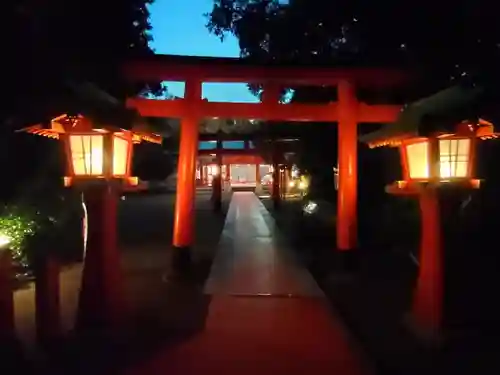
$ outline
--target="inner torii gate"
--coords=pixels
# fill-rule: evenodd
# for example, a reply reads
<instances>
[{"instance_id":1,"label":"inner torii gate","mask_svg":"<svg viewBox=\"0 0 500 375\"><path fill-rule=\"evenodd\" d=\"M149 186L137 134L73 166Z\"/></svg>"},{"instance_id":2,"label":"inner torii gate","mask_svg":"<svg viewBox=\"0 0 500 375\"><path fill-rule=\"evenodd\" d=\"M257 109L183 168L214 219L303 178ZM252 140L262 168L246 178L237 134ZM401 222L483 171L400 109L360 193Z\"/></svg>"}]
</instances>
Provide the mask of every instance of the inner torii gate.
<instances>
[{"instance_id":1,"label":"inner torii gate","mask_svg":"<svg viewBox=\"0 0 500 375\"><path fill-rule=\"evenodd\" d=\"M407 73L393 69L321 67L306 66L256 65L237 58L207 58L161 55L156 55L146 59L129 61L124 67L125 77L134 82L185 81L185 94L183 99L165 100L131 98L127 100L127 106L136 109L142 116L180 118L181 123L177 189L174 222L173 246L177 248L188 248L192 245L193 237L196 160L198 151L199 125L202 118L241 118L273 121L338 122L338 149L339 179L337 219L337 249L343 251L357 248L357 123L381 123L394 122L402 106L390 105L370 105L360 102L356 95L356 87L389 88L407 81ZM210 102L202 99L202 86L203 82L238 82L263 84L262 103L230 103ZM338 86L338 101L322 105L296 104L279 104L281 88L301 85Z\"/></svg>"}]
</instances>

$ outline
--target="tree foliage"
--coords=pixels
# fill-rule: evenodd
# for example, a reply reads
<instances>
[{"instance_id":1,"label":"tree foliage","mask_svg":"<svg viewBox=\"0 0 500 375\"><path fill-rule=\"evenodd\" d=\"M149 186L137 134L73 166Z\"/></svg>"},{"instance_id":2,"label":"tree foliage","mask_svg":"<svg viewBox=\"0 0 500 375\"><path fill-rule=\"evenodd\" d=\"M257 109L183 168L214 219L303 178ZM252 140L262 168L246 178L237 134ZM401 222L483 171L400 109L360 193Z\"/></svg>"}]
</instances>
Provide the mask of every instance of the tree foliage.
<instances>
[{"instance_id":1,"label":"tree foliage","mask_svg":"<svg viewBox=\"0 0 500 375\"><path fill-rule=\"evenodd\" d=\"M80 0L66 1L62 0L42 1L21 0L14 2L7 2L2 8L3 61L2 80L3 90L10 93L2 114L3 119L25 113L32 103L46 99L59 89L61 82L68 79L76 81L91 81L117 98L122 98L147 90L159 91L160 86L152 84L130 84L121 77L120 66L124 59L133 56L148 55L154 53L147 44L151 39L149 32L151 28L148 19L149 15L147 7L154 0Z\"/></svg>"},{"instance_id":2,"label":"tree foliage","mask_svg":"<svg viewBox=\"0 0 500 375\"><path fill-rule=\"evenodd\" d=\"M222 38L231 33L239 39L242 57L264 61L285 61L299 63L352 63L385 64L403 63L425 72L426 76L437 85L442 84L461 75L487 71L491 73L497 70L500 53L500 26L496 19L494 2L484 0L474 1L461 1L453 3L425 0L410 4L395 0L370 1L366 0L292 0L288 1L272 0L214 0L213 10L208 16L208 30Z\"/></svg>"},{"instance_id":3,"label":"tree foliage","mask_svg":"<svg viewBox=\"0 0 500 375\"><path fill-rule=\"evenodd\" d=\"M427 0L410 3L393 0L231 0L214 0L213 11L207 15L209 31L223 39L227 35L234 35L239 41L242 58L262 63L281 63L331 65L403 66L414 70L424 78L406 99L428 94L466 76L486 75L488 82L495 84L499 82L497 73L500 60L500 25L495 19L496 15L494 2L483 0L475 1L443 2ZM316 175L323 175L319 170L330 171L332 162L327 156L333 154L336 147L335 136L326 136L324 131L308 126L310 133L301 137L302 151L300 161L303 167L313 170ZM327 102L335 99L335 90L327 87L295 87L292 101L307 102ZM250 87L256 95L260 88ZM363 152L359 161L363 165Z\"/></svg>"}]
</instances>

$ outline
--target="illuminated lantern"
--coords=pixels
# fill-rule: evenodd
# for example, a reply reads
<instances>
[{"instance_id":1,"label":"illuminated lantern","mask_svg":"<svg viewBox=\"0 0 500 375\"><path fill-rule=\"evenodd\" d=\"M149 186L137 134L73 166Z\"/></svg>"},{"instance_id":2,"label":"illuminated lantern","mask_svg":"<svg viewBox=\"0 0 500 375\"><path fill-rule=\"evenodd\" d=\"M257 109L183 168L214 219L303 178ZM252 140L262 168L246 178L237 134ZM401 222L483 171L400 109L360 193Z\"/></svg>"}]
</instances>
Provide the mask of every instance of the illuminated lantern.
<instances>
[{"instance_id":1,"label":"illuminated lantern","mask_svg":"<svg viewBox=\"0 0 500 375\"><path fill-rule=\"evenodd\" d=\"M397 181L386 188L387 193L398 195L412 195L418 197L421 214L421 239L419 257L419 272L409 321L413 330L423 338L434 340L441 337L441 330L443 322L444 300L444 260L443 249L444 235L442 231L441 206L448 206L440 199L454 193L444 187L458 188L454 191L466 191L479 188L480 182L475 175L476 140L497 138L493 125L487 121L480 119L476 121L463 121L454 127L453 131L437 129L424 135L419 132L418 125L411 131L403 124L389 124L385 129L362 136L361 140L371 147L388 146L399 148L403 173L403 181Z\"/></svg>"},{"instance_id":2,"label":"illuminated lantern","mask_svg":"<svg viewBox=\"0 0 500 375\"><path fill-rule=\"evenodd\" d=\"M141 129L127 130L110 126L95 127L90 119L80 115L75 116L63 115L51 120L49 128L37 124L21 131L60 140L64 148L67 172L64 181L66 186L75 186L81 189L85 199L82 203L84 214L82 226L83 234L84 259L77 317L75 325L79 329L86 330L104 327L118 333L122 323L125 308L120 267L120 257L117 245L117 218L118 201L117 196L124 184L138 184L138 179L131 176L131 167L133 144L145 141L161 144L161 137ZM52 268L45 288L37 288L37 293L50 287L50 292L45 293L46 304L40 297L42 307L47 306L42 316L44 331L53 334L59 330L60 323L58 317L59 271ZM55 302L49 306L50 300ZM96 299L102 303L96 304Z\"/></svg>"},{"instance_id":3,"label":"illuminated lantern","mask_svg":"<svg viewBox=\"0 0 500 375\"><path fill-rule=\"evenodd\" d=\"M40 124L22 130L30 133L41 135L62 140L67 161L66 166L67 173L64 179L65 186L93 181L122 181L126 184L136 184L139 180L131 175L131 166L133 150L133 144L139 143L143 140L155 143L161 144L161 137L143 132L127 130L108 126L96 128L89 119L79 115L75 116L63 115L52 120L49 128L43 128Z\"/></svg>"},{"instance_id":4,"label":"illuminated lantern","mask_svg":"<svg viewBox=\"0 0 500 375\"><path fill-rule=\"evenodd\" d=\"M67 175L65 179L66 185L71 185L73 182L86 181L93 179L104 179L106 180L121 179L127 180L130 176L132 149L133 151L133 135L130 131L105 129L94 129L90 121L80 116L74 117L66 116L57 120L66 131L62 137L67 158Z\"/></svg>"},{"instance_id":5,"label":"illuminated lantern","mask_svg":"<svg viewBox=\"0 0 500 375\"><path fill-rule=\"evenodd\" d=\"M477 138L486 138L497 137L492 131L488 130L493 128L492 124L480 119L478 125L466 121L457 125L455 133L438 133L431 137L400 137L381 143L399 147L403 172L403 181L399 181L387 188L388 192L396 193L397 188L411 190L417 188L419 183L458 183L475 187L479 187L479 181L475 179L475 168L474 168ZM374 142L368 144L372 147L380 146L381 142Z\"/></svg>"}]
</instances>

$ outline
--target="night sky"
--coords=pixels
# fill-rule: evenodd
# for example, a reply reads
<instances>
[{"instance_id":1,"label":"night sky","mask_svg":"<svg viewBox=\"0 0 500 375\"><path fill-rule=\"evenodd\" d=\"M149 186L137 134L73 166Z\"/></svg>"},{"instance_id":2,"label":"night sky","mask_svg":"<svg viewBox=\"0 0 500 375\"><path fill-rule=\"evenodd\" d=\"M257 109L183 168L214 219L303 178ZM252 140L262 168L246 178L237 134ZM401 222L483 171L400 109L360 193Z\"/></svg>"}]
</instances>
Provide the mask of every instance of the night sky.
<instances>
[{"instance_id":1,"label":"night sky","mask_svg":"<svg viewBox=\"0 0 500 375\"><path fill-rule=\"evenodd\" d=\"M156 0L150 8L153 40L150 44L157 54L165 54L199 56L226 57L238 57L240 52L237 39L233 37L226 38L223 43L216 37L210 34L205 26L207 22L204 14L212 10L213 0ZM245 84L224 84L210 83L203 86L203 96L211 101L230 102L253 102L258 101L248 90ZM171 95L183 97L184 83L170 82L166 84Z\"/></svg>"}]
</instances>

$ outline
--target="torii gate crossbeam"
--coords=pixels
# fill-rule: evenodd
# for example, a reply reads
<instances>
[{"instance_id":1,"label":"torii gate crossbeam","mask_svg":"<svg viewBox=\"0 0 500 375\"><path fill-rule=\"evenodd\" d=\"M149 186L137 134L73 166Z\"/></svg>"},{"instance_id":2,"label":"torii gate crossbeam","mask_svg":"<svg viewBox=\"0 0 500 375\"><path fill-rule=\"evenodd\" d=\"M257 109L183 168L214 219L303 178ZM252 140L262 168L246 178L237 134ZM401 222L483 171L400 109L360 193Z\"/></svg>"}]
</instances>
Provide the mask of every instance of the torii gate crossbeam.
<instances>
[{"instance_id":1,"label":"torii gate crossbeam","mask_svg":"<svg viewBox=\"0 0 500 375\"><path fill-rule=\"evenodd\" d=\"M407 81L407 73L395 69L311 67L303 66L251 65L240 59L201 58L157 55L147 59L130 61L124 67L124 74L130 81L186 81L185 99L171 100L156 100L132 98L127 101L128 106L137 109L142 116L163 117L176 117L181 119L181 136L179 154L177 192L175 211L173 246L180 249L189 248L193 242L193 235L196 161L198 150L198 125L201 118L210 117L242 118L270 120L337 122L339 134L338 140L339 180L337 218L337 249L343 251L355 249L357 245L357 124L361 122L393 122L402 108L392 105L370 105L359 102L356 96L356 87L392 87ZM216 103L203 100L201 94L203 82L248 82L264 84L262 103ZM280 88L303 84L314 85L335 85L338 89L338 102L324 105L279 104Z\"/></svg>"}]
</instances>

